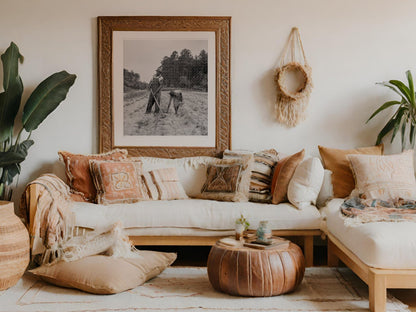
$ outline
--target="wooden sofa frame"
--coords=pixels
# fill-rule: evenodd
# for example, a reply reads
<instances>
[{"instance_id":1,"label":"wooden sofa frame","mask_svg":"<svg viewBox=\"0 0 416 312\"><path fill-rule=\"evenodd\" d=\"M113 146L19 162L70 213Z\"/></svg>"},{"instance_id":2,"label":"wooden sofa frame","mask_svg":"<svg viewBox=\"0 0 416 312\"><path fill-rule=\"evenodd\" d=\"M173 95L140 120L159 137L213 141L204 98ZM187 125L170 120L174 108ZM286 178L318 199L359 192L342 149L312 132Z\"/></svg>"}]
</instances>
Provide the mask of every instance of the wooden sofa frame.
<instances>
[{"instance_id":1,"label":"wooden sofa frame","mask_svg":"<svg viewBox=\"0 0 416 312\"><path fill-rule=\"evenodd\" d=\"M328 266L334 267L339 266L339 259L364 281L369 286L369 299L370 311L375 312L384 312L386 309L386 297L388 288L416 288L416 269L379 269L371 267L362 262L356 255L347 248L335 237L332 234L328 233Z\"/></svg>"},{"instance_id":2,"label":"wooden sofa frame","mask_svg":"<svg viewBox=\"0 0 416 312\"><path fill-rule=\"evenodd\" d=\"M225 236L129 236L130 239L134 245L139 246L212 246L220 239ZM284 237L293 237L300 238L303 246L305 259L305 265L309 267L313 266L313 240L314 236L321 236L321 230L278 230L271 233L274 235ZM33 220L37 205L38 191L39 184L30 184L26 192L26 201L29 208L29 226L33 225Z\"/></svg>"}]
</instances>

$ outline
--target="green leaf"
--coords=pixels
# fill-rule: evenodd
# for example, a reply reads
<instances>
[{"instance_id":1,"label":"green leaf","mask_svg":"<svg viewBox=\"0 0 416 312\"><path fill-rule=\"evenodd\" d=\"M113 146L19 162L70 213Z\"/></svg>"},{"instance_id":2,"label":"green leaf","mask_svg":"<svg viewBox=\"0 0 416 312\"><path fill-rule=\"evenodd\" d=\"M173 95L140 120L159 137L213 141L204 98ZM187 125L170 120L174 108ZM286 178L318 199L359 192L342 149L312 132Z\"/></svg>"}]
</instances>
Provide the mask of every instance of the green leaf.
<instances>
[{"instance_id":1,"label":"green leaf","mask_svg":"<svg viewBox=\"0 0 416 312\"><path fill-rule=\"evenodd\" d=\"M409 136L409 141L411 145L412 148L414 148L415 142L415 126L412 122L410 129Z\"/></svg>"},{"instance_id":2,"label":"green leaf","mask_svg":"<svg viewBox=\"0 0 416 312\"><path fill-rule=\"evenodd\" d=\"M392 130L395 124L396 121L393 116L383 128L378 135L377 139L376 144L377 145L381 144L382 140L384 137L386 135Z\"/></svg>"},{"instance_id":3,"label":"green leaf","mask_svg":"<svg viewBox=\"0 0 416 312\"><path fill-rule=\"evenodd\" d=\"M393 85L392 85L388 82L382 82L378 83L375 83L383 86L384 86L391 89L393 91L399 95L402 99L402 100L406 101L407 100L403 98L403 94Z\"/></svg>"},{"instance_id":4,"label":"green leaf","mask_svg":"<svg viewBox=\"0 0 416 312\"><path fill-rule=\"evenodd\" d=\"M401 107L398 111L395 118L394 117L394 121L395 119L393 131L391 139L391 143L392 143L399 129L400 125L402 122L403 116L407 109L403 107ZM403 119L405 119L404 122L406 122L406 117Z\"/></svg>"},{"instance_id":5,"label":"green leaf","mask_svg":"<svg viewBox=\"0 0 416 312\"><path fill-rule=\"evenodd\" d=\"M11 42L10 46L8 48L5 53L1 55L1 59L3 64L3 86L4 90L8 89L11 83L13 83L15 79L19 76L18 71L18 61L23 62L23 56L21 55L17 46L15 43Z\"/></svg>"},{"instance_id":6,"label":"green leaf","mask_svg":"<svg viewBox=\"0 0 416 312\"><path fill-rule=\"evenodd\" d=\"M367 123L375 116L382 111L394 105L398 105L402 103L398 101L388 101L378 108L370 117L366 122Z\"/></svg>"},{"instance_id":7,"label":"green leaf","mask_svg":"<svg viewBox=\"0 0 416 312\"><path fill-rule=\"evenodd\" d=\"M410 70L408 70L407 72L406 70L407 79L408 79L410 95L411 99L411 103L414 108L416 108L415 98L415 94L414 87L413 78Z\"/></svg>"},{"instance_id":8,"label":"green leaf","mask_svg":"<svg viewBox=\"0 0 416 312\"><path fill-rule=\"evenodd\" d=\"M4 92L0 93L0 143L11 139L13 132L14 120L19 110L23 88L23 84L18 72L18 62L23 59L17 47L13 42L10 46L1 57L3 65L3 82Z\"/></svg>"},{"instance_id":9,"label":"green leaf","mask_svg":"<svg viewBox=\"0 0 416 312\"><path fill-rule=\"evenodd\" d=\"M0 183L4 183L9 185L9 184L13 183L13 180L16 175L20 174L20 172L21 168L19 164L13 164L3 168L3 172L2 176L0 180Z\"/></svg>"},{"instance_id":10,"label":"green leaf","mask_svg":"<svg viewBox=\"0 0 416 312\"><path fill-rule=\"evenodd\" d=\"M398 80L392 80L388 81L393 85L396 86L408 101L410 103L412 103L410 90L409 89L404 83Z\"/></svg>"},{"instance_id":11,"label":"green leaf","mask_svg":"<svg viewBox=\"0 0 416 312\"><path fill-rule=\"evenodd\" d=\"M404 151L406 146L406 139L405 135L406 129L407 121L403 121L401 129L401 139L402 151Z\"/></svg>"},{"instance_id":12,"label":"green leaf","mask_svg":"<svg viewBox=\"0 0 416 312\"><path fill-rule=\"evenodd\" d=\"M0 167L4 167L12 165L22 163L20 162L24 161L28 154L28 149L34 144L34 140L26 140L16 146L12 146L8 151L4 152L0 152Z\"/></svg>"},{"instance_id":13,"label":"green leaf","mask_svg":"<svg viewBox=\"0 0 416 312\"><path fill-rule=\"evenodd\" d=\"M65 99L69 89L73 84L77 76L70 74L65 71L61 71L50 76L40 83L36 89L31 94L24 107L22 119L23 126L26 131L30 132L36 129L51 112L55 110L58 105Z\"/></svg>"}]
</instances>

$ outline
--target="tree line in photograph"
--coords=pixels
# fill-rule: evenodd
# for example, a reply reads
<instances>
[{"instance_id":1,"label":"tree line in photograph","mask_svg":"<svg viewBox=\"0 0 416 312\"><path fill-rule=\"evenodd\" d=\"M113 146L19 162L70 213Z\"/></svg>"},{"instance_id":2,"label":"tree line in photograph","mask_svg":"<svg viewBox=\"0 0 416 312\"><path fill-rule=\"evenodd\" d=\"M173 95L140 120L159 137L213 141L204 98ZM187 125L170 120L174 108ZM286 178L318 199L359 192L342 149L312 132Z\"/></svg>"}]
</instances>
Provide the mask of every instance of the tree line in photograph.
<instances>
[{"instance_id":1,"label":"tree line in photograph","mask_svg":"<svg viewBox=\"0 0 416 312\"><path fill-rule=\"evenodd\" d=\"M208 88L208 54L204 49L197 55L193 56L191 51L188 49L183 49L180 53L173 51L170 56L166 56L162 59L160 67L162 76L164 79L163 84L164 88L176 88L196 90L206 92ZM148 84L140 80L140 74L130 70L124 69L124 87L142 90L147 88Z\"/></svg>"}]
</instances>

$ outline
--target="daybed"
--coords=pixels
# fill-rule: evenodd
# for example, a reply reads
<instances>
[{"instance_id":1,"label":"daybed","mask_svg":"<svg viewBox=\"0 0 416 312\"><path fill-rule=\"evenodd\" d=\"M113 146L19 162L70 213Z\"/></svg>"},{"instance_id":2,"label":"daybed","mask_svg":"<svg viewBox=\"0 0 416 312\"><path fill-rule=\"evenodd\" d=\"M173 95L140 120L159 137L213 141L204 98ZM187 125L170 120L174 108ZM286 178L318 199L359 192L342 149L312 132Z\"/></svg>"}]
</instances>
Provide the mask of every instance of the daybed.
<instances>
[{"instance_id":1,"label":"daybed","mask_svg":"<svg viewBox=\"0 0 416 312\"><path fill-rule=\"evenodd\" d=\"M191 198L193 199L175 200L144 201L128 204L121 204L101 205L83 202L72 202L71 209L75 215L75 226L80 229L94 229L110 225L118 221L122 222L131 240L137 245L213 245L219 238L234 234L235 222L242 212L251 223L250 228L256 229L260 220L268 220L274 235L295 237L303 243L305 258L307 266L313 266L313 237L320 235L321 217L320 213L316 207L310 204L304 206L301 210L288 203L282 203L277 205L251 202L230 202ZM187 194L192 197L199 193L206 178L206 164L210 157L205 157L174 159L167 159L147 157L139 157L145 171L161 168L176 167L180 182ZM32 220L36 211L40 192L45 187L35 183L29 185L24 196Z\"/></svg>"},{"instance_id":2,"label":"daybed","mask_svg":"<svg viewBox=\"0 0 416 312\"><path fill-rule=\"evenodd\" d=\"M338 266L340 260L357 274L369 287L369 296L370 310L377 312L385 311L386 301L386 288L416 288L416 225L411 222L377 222L351 226L345 224L340 212L340 206L345 199L333 199L324 207L322 212L326 220L326 228L322 229L326 233L328 240L328 266Z\"/></svg>"}]
</instances>

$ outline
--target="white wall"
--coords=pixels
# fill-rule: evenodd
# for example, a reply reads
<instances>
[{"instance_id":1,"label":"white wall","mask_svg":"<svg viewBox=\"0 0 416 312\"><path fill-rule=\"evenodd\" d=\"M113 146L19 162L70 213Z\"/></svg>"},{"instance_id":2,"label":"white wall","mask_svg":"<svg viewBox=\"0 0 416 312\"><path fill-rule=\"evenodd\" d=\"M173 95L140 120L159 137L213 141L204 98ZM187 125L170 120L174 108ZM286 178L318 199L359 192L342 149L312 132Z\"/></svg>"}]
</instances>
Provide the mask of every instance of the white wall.
<instances>
[{"instance_id":1,"label":"white wall","mask_svg":"<svg viewBox=\"0 0 416 312\"><path fill-rule=\"evenodd\" d=\"M373 144L378 132L387 119L382 117L367 125L363 124L373 110L394 95L374 83L394 78L403 79L405 70L415 70L416 42L414 38L416 2L411 0L392 1L388 0L178 0L73 0L69 1L57 0L0 0L0 53L4 51L12 40L16 43L25 57L21 70L26 95L42 80L51 73L64 69L79 76L66 100L33 135L35 143L22 167L18 196L26 183L44 172L59 171L56 152L61 149L85 154L98 151L96 76L97 35L96 30L96 17L107 15L213 15L232 16L232 55L231 62L232 136L233 148L263 149L273 147L286 153L293 153L305 147L308 153L317 155L317 144L333 147L346 148ZM296 128L288 129L276 123L273 117L273 103L275 95L272 72L292 26L299 27L309 62L313 69L314 88L309 106L309 118ZM398 144L393 147L387 146L387 152L398 152Z\"/></svg>"}]
</instances>

